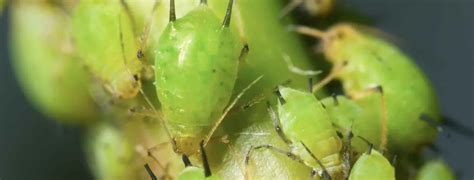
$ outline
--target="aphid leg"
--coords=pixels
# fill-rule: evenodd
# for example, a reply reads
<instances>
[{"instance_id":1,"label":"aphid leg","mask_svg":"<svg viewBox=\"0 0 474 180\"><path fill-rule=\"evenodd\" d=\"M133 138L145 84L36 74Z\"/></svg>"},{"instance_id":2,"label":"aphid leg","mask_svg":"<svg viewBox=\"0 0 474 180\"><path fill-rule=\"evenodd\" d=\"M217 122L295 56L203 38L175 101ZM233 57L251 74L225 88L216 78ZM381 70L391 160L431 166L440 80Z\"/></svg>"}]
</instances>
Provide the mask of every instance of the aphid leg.
<instances>
[{"instance_id":1,"label":"aphid leg","mask_svg":"<svg viewBox=\"0 0 474 180\"><path fill-rule=\"evenodd\" d=\"M443 117L443 125L449 128L454 130L454 131L459 133L469 138L473 138L474 136L474 130L470 128L466 125L459 123L452 119L447 117Z\"/></svg>"},{"instance_id":2,"label":"aphid leg","mask_svg":"<svg viewBox=\"0 0 474 180\"><path fill-rule=\"evenodd\" d=\"M310 93L312 93L313 81L313 79L312 78L308 78L308 89Z\"/></svg>"},{"instance_id":3,"label":"aphid leg","mask_svg":"<svg viewBox=\"0 0 474 180\"><path fill-rule=\"evenodd\" d=\"M167 168L163 165L153 153L152 150L153 152L153 148L149 149L148 148L147 153L148 157L152 158L154 162L158 165L158 167L164 171L165 173L167 172Z\"/></svg>"},{"instance_id":4,"label":"aphid leg","mask_svg":"<svg viewBox=\"0 0 474 180\"><path fill-rule=\"evenodd\" d=\"M297 25L293 26L292 25L290 29L300 34L301 34L313 37L320 39L324 39L326 37L326 33L320 30L313 28L305 26Z\"/></svg>"},{"instance_id":5,"label":"aphid leg","mask_svg":"<svg viewBox=\"0 0 474 180\"><path fill-rule=\"evenodd\" d=\"M370 155L372 151L373 147L373 144L365 138L361 136L356 136L368 144L369 147L367 153L368 154Z\"/></svg>"},{"instance_id":6,"label":"aphid leg","mask_svg":"<svg viewBox=\"0 0 474 180\"><path fill-rule=\"evenodd\" d=\"M291 59L287 54L283 54L282 56L284 61L285 61L287 65L289 70L293 73L304 76L314 76L319 74L323 71L304 70L294 65Z\"/></svg>"},{"instance_id":7,"label":"aphid leg","mask_svg":"<svg viewBox=\"0 0 474 180\"><path fill-rule=\"evenodd\" d=\"M252 151L260 149L267 149L277 153L282 154L293 160L298 162L306 166L306 165L302 159L298 156L294 154L291 152L283 150L279 148L275 147L271 145L261 145L259 146L251 146L246 155L245 158L244 163L245 161L245 179L248 179L248 166L249 164Z\"/></svg>"},{"instance_id":8,"label":"aphid leg","mask_svg":"<svg viewBox=\"0 0 474 180\"><path fill-rule=\"evenodd\" d=\"M339 74L343 69L345 67L346 67L348 62L346 61L343 62L338 64L335 64L331 70L331 72L324 78L318 83L313 86L312 91L314 93L315 93L330 82L335 79L336 79Z\"/></svg>"},{"instance_id":9,"label":"aphid leg","mask_svg":"<svg viewBox=\"0 0 474 180\"><path fill-rule=\"evenodd\" d=\"M204 141L204 147L205 147L211 138L213 134L217 129L227 115L231 110L237 103L240 98L254 85L263 78L263 75L259 77L252 82L239 93L225 110L221 116L218 120L214 125L209 133L206 137Z\"/></svg>"},{"instance_id":10,"label":"aphid leg","mask_svg":"<svg viewBox=\"0 0 474 180\"><path fill-rule=\"evenodd\" d=\"M334 103L334 105L337 106L339 105L339 100L338 102L337 94L334 93L330 95L332 96Z\"/></svg>"},{"instance_id":11,"label":"aphid leg","mask_svg":"<svg viewBox=\"0 0 474 180\"><path fill-rule=\"evenodd\" d=\"M398 155L396 154L392 157L391 164L393 167L396 167L397 163Z\"/></svg>"},{"instance_id":12,"label":"aphid leg","mask_svg":"<svg viewBox=\"0 0 474 180\"><path fill-rule=\"evenodd\" d=\"M388 115L385 98L384 92L382 86L378 85L371 88L370 88L363 92L348 92L349 96L354 100L364 98L373 94L374 93L379 93L380 95L380 102L382 114L381 115L380 125L381 131L381 135L379 149L381 151L385 151L385 150L387 143L388 129L387 125L388 121Z\"/></svg>"},{"instance_id":13,"label":"aphid leg","mask_svg":"<svg viewBox=\"0 0 474 180\"><path fill-rule=\"evenodd\" d=\"M343 171L344 179L348 179L350 174L351 168L351 141L354 135L353 136L352 130L349 130L347 134L343 148L343 167L344 167Z\"/></svg>"},{"instance_id":14,"label":"aphid leg","mask_svg":"<svg viewBox=\"0 0 474 180\"><path fill-rule=\"evenodd\" d=\"M324 180L331 180L331 176L329 174L327 170L320 160L315 156L303 142L301 142L301 143L305 149L310 155L318 164L322 169L323 170L321 175L323 179Z\"/></svg>"},{"instance_id":15,"label":"aphid leg","mask_svg":"<svg viewBox=\"0 0 474 180\"><path fill-rule=\"evenodd\" d=\"M205 177L208 177L212 175L210 167L208 160L207 155L205 151L204 145L204 141L201 141L200 144L201 157L203 164L204 171L205 173Z\"/></svg>"},{"instance_id":16,"label":"aphid leg","mask_svg":"<svg viewBox=\"0 0 474 180\"><path fill-rule=\"evenodd\" d=\"M227 6L226 14L223 21L222 26L225 27L229 27L230 25L231 16L232 14L233 0L229 0L228 7Z\"/></svg>"},{"instance_id":17,"label":"aphid leg","mask_svg":"<svg viewBox=\"0 0 474 180\"><path fill-rule=\"evenodd\" d=\"M273 122L274 126L275 129L280 138L288 145L292 143L291 142L286 136L282 130L281 128L280 121L277 116L276 113L271 106L270 102L267 101L267 110Z\"/></svg>"},{"instance_id":18,"label":"aphid leg","mask_svg":"<svg viewBox=\"0 0 474 180\"><path fill-rule=\"evenodd\" d=\"M303 0L290 0L290 1L283 9L280 14L279 18L281 19L288 15L289 13L299 6L305 1Z\"/></svg>"},{"instance_id":19,"label":"aphid leg","mask_svg":"<svg viewBox=\"0 0 474 180\"><path fill-rule=\"evenodd\" d=\"M148 164L146 164L144 165L146 172L147 170L148 175L150 176L151 180L157 180L157 178L153 171L151 169Z\"/></svg>"}]
</instances>

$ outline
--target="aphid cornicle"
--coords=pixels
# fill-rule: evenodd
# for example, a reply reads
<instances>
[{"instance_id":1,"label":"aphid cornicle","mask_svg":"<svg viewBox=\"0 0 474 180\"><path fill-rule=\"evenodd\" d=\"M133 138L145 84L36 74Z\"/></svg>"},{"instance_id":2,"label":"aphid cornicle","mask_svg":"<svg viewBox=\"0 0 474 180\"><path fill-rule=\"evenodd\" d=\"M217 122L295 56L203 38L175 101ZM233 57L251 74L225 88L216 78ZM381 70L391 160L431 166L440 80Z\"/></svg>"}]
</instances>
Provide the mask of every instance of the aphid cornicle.
<instances>
[{"instance_id":1,"label":"aphid cornicle","mask_svg":"<svg viewBox=\"0 0 474 180\"><path fill-rule=\"evenodd\" d=\"M342 144L340 140L332 126L330 118L322 104L310 93L283 87L278 87L280 88L276 91L279 98L278 117L268 103L268 110L274 122L275 128L278 134L290 147L291 151L289 152L284 151L270 145L264 145L251 148L246 158L247 163L251 152L255 149L267 148L277 152L284 153L291 158L299 161L312 168L314 173L316 173L324 179L342 177L342 162L340 152L342 148Z\"/></svg>"},{"instance_id":2,"label":"aphid cornicle","mask_svg":"<svg viewBox=\"0 0 474 180\"><path fill-rule=\"evenodd\" d=\"M182 170L178 176L178 180L216 180L221 179L217 176L212 174L210 167L208 162L207 155L204 148L204 144L203 140L200 144L200 146L201 158L203 163L203 167L202 168L198 167L192 165L191 162L187 156L183 154L182 158L183 162L185 165L185 169Z\"/></svg>"},{"instance_id":3,"label":"aphid cornicle","mask_svg":"<svg viewBox=\"0 0 474 180\"><path fill-rule=\"evenodd\" d=\"M375 150L370 147L368 151L360 156L355 163L352 168L349 178L349 180L395 180L395 171L390 163L382 154Z\"/></svg>"},{"instance_id":4,"label":"aphid cornicle","mask_svg":"<svg viewBox=\"0 0 474 180\"><path fill-rule=\"evenodd\" d=\"M295 28L296 32L316 37L321 38L323 51L328 61L333 64L333 69L326 78L314 86L315 91L331 80L336 79L340 80L347 95L356 101L362 108L369 109L378 105L383 107L379 113L375 113L371 123L366 125L371 127L381 126L381 146L385 146L387 133L390 150L413 151L423 145L432 143L437 135L436 129L420 119L420 115L427 115L437 120L440 119L438 103L433 89L429 81L410 59L402 52L391 44L356 28L348 24L339 24L324 32L301 26ZM378 92L382 97L382 102L370 92ZM387 117L379 123L380 116Z\"/></svg>"},{"instance_id":5,"label":"aphid cornicle","mask_svg":"<svg viewBox=\"0 0 474 180\"><path fill-rule=\"evenodd\" d=\"M206 1L202 1L200 5L181 18L175 20L174 7L174 0L171 3L170 21L159 41L155 57L156 77L156 90L162 106L162 111L171 135L175 143L175 151L189 155L196 154L198 150L198 143L207 136L220 117L232 94L238 71L239 59L243 45L240 41L236 30L230 27L230 23L233 0L229 1L227 13L223 20L217 17L211 8L207 6Z\"/></svg>"},{"instance_id":6,"label":"aphid cornicle","mask_svg":"<svg viewBox=\"0 0 474 180\"><path fill-rule=\"evenodd\" d=\"M452 180L456 179L456 178L450 168L441 160L432 160L427 162L420 168L416 177L417 180Z\"/></svg>"},{"instance_id":7,"label":"aphid cornicle","mask_svg":"<svg viewBox=\"0 0 474 180\"><path fill-rule=\"evenodd\" d=\"M77 52L84 61L93 75L103 83L105 88L115 97L127 99L135 97L141 88L141 84L140 80L141 76L142 64L135 55L138 48L138 43L133 32L133 26L131 18L127 14L120 0L84 0L79 1L72 16L73 32Z\"/></svg>"}]
</instances>

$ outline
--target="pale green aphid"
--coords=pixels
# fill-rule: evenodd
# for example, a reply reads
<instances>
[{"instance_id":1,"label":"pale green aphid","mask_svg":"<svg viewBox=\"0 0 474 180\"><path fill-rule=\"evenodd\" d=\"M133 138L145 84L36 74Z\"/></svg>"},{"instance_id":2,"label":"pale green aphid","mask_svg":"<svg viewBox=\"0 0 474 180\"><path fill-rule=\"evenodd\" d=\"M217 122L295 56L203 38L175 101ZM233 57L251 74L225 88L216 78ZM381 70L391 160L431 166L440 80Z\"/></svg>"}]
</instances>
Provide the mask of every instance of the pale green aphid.
<instances>
[{"instance_id":1,"label":"pale green aphid","mask_svg":"<svg viewBox=\"0 0 474 180\"><path fill-rule=\"evenodd\" d=\"M354 100L364 109L370 109L378 106L382 109L378 112L374 112L369 121L365 121L367 127L380 127L380 131L370 136L380 136L380 142L376 142L383 150L388 142L389 149L399 151L413 151L426 144L431 144L436 137L437 130L419 118L423 115L428 115L436 120L440 119L438 103L432 87L428 80L412 61L412 60L397 48L387 42L347 24L341 24L333 27L325 33L305 27L296 27L297 32L321 38L324 55L333 65L333 69L327 77L313 87L314 92L331 80L336 79L340 80L346 94Z\"/></svg>"},{"instance_id":2,"label":"pale green aphid","mask_svg":"<svg viewBox=\"0 0 474 180\"><path fill-rule=\"evenodd\" d=\"M202 1L201 5L197 7L181 18L177 19L174 13L174 1L171 2L170 20L169 24L163 33L158 43L155 59L156 75L156 91L162 106L162 111L171 135L175 144L175 151L189 155L196 154L198 150L198 143L209 136L206 136L214 130L213 128L217 123L232 94L237 75L242 46L237 33L233 28L229 28L233 1L230 0L226 16L223 21L217 17L211 8L207 6L206 1ZM246 47L241 52L245 52Z\"/></svg>"},{"instance_id":3,"label":"pale green aphid","mask_svg":"<svg viewBox=\"0 0 474 180\"><path fill-rule=\"evenodd\" d=\"M75 8L72 16L73 32L77 52L84 61L85 64L98 81L111 93L113 97L125 99L135 97L141 87L140 79L142 67L142 63L137 59L136 54L138 47L138 43L133 32L133 25L130 17L119 0L80 0Z\"/></svg>"},{"instance_id":4,"label":"pale green aphid","mask_svg":"<svg viewBox=\"0 0 474 180\"><path fill-rule=\"evenodd\" d=\"M395 180L395 171L390 163L382 154L375 150L370 149L369 147L369 151L361 155L357 160L353 166L348 180Z\"/></svg>"},{"instance_id":5,"label":"pale green aphid","mask_svg":"<svg viewBox=\"0 0 474 180\"><path fill-rule=\"evenodd\" d=\"M333 8L335 0L290 0L290 2L286 5L282 11L281 17L285 16L299 6L303 6L304 8L310 15L315 16L324 16L330 13Z\"/></svg>"},{"instance_id":6,"label":"pale green aphid","mask_svg":"<svg viewBox=\"0 0 474 180\"><path fill-rule=\"evenodd\" d=\"M340 155L342 144L333 127L330 118L322 104L310 93L283 87L279 87L277 94L279 98L278 113L278 117L268 103L268 110L274 122L275 128L278 134L292 150L288 152L270 145L264 145L253 147L249 151L245 161L248 163L251 153L254 150L263 148L272 150L275 152L282 153L293 159L298 161L313 169L311 177L317 174L324 179L328 179L341 177L343 168L342 163L342 159Z\"/></svg>"},{"instance_id":7,"label":"pale green aphid","mask_svg":"<svg viewBox=\"0 0 474 180\"><path fill-rule=\"evenodd\" d=\"M426 162L419 170L416 179L419 180L452 180L456 179L453 173L449 167L441 160L433 160Z\"/></svg>"},{"instance_id":8,"label":"pale green aphid","mask_svg":"<svg viewBox=\"0 0 474 180\"><path fill-rule=\"evenodd\" d=\"M11 2L12 12L11 16L12 20L11 39L13 59L12 63L21 86L26 94L43 113L58 120L71 123L90 123L97 119L98 113L89 92L90 78L77 57L74 56L73 47L70 35L71 28L68 23L70 20L65 12L57 6L43 2L24 2L17 1Z\"/></svg>"}]
</instances>

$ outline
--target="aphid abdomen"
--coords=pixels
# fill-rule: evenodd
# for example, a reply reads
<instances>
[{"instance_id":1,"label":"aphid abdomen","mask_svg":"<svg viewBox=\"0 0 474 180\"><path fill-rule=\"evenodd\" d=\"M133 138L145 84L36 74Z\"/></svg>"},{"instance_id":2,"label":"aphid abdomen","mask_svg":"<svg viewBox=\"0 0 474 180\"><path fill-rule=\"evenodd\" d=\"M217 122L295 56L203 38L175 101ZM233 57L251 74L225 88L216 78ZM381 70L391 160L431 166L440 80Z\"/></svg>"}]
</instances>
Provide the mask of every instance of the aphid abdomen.
<instances>
[{"instance_id":1,"label":"aphid abdomen","mask_svg":"<svg viewBox=\"0 0 474 180\"><path fill-rule=\"evenodd\" d=\"M75 9L72 17L73 31L74 38L78 53L95 77L101 81L109 92L114 96L118 98L131 98L135 97L141 87L140 76L142 65L136 56L138 45L133 32L133 26L119 1L106 0L96 1L87 0L80 1Z\"/></svg>"},{"instance_id":2,"label":"aphid abdomen","mask_svg":"<svg viewBox=\"0 0 474 180\"><path fill-rule=\"evenodd\" d=\"M435 119L439 119L439 114L437 99L433 90L428 80L410 59L394 46L384 41L367 34L364 34L347 25L341 25L334 28L328 32L333 34L333 40L326 44L325 54L329 60L336 64L346 63L337 78L341 79L345 92L351 96L357 96L357 94L375 86L382 86L388 115L388 132L390 143L393 147L403 151L410 151L422 145L430 143L434 140L436 133L435 129L427 123L420 120L419 118L421 114L427 114ZM380 105L380 98L371 98L374 100L360 100L360 104L364 109L372 108L376 105Z\"/></svg>"},{"instance_id":3,"label":"aphid abdomen","mask_svg":"<svg viewBox=\"0 0 474 180\"><path fill-rule=\"evenodd\" d=\"M417 180L452 180L456 179L456 178L451 169L441 160L433 160L426 162L420 169L416 177Z\"/></svg>"},{"instance_id":4,"label":"aphid abdomen","mask_svg":"<svg viewBox=\"0 0 474 180\"><path fill-rule=\"evenodd\" d=\"M227 27L223 27L218 17L206 5L201 5L182 18L170 23L161 37L155 59L156 73L156 83L157 93L161 103L163 112L173 137L176 141L178 150L188 154L194 154L198 144L207 134L218 119L230 99L237 76L238 64L241 46L237 34Z\"/></svg>"},{"instance_id":5,"label":"aphid abdomen","mask_svg":"<svg viewBox=\"0 0 474 180\"><path fill-rule=\"evenodd\" d=\"M372 150L367 153L365 153L361 156L359 158L356 162L352 168L350 175L349 180L395 180L395 171L388 160L381 154L377 150Z\"/></svg>"},{"instance_id":6,"label":"aphid abdomen","mask_svg":"<svg viewBox=\"0 0 474 180\"><path fill-rule=\"evenodd\" d=\"M315 156L319 159L329 172L332 175L339 173L342 169L340 153L342 146L340 140L332 126L330 119L326 111L320 102L311 94L288 88L280 88L281 95L285 102L280 102L279 108L279 115L283 131L292 143L292 150L301 157L308 166L313 167L320 167L305 149L301 143L304 143Z\"/></svg>"}]
</instances>

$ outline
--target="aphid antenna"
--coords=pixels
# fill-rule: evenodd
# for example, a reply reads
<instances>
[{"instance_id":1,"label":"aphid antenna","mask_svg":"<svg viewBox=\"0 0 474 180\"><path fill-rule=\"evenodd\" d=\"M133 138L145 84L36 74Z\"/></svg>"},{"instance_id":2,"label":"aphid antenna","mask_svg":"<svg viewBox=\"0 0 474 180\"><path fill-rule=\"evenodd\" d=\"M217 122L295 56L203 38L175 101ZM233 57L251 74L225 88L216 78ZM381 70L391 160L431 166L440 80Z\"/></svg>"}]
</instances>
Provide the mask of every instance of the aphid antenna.
<instances>
[{"instance_id":1,"label":"aphid antenna","mask_svg":"<svg viewBox=\"0 0 474 180\"><path fill-rule=\"evenodd\" d=\"M473 139L474 137L474 130L466 125L462 124L451 118L444 116L443 117L443 124L444 126L449 128L460 134L465 136L471 139Z\"/></svg>"},{"instance_id":2,"label":"aphid antenna","mask_svg":"<svg viewBox=\"0 0 474 180\"><path fill-rule=\"evenodd\" d=\"M367 153L370 155L374 146L371 142L370 144L370 141L369 141L365 138L361 136L356 136L368 144L369 147Z\"/></svg>"},{"instance_id":3,"label":"aphid antenna","mask_svg":"<svg viewBox=\"0 0 474 180\"><path fill-rule=\"evenodd\" d=\"M323 179L326 180L331 180L331 178L327 170L320 160L311 152L313 151L310 151L308 147L301 141L300 143L302 144L305 149L310 155L318 164L322 169L323 170L321 176L322 174Z\"/></svg>"},{"instance_id":4,"label":"aphid antenna","mask_svg":"<svg viewBox=\"0 0 474 180\"><path fill-rule=\"evenodd\" d=\"M136 24L135 19L132 12L131 11L129 6L125 0L120 0L121 5L125 11L132 25L132 31L135 36L137 35L136 28Z\"/></svg>"},{"instance_id":5,"label":"aphid antenna","mask_svg":"<svg viewBox=\"0 0 474 180\"><path fill-rule=\"evenodd\" d=\"M201 156L203 164L204 171L205 175L205 177L208 177L212 175L208 160L207 155L205 151L204 144L204 140L200 142L200 146Z\"/></svg>"},{"instance_id":6,"label":"aphid antenna","mask_svg":"<svg viewBox=\"0 0 474 180\"><path fill-rule=\"evenodd\" d=\"M230 25L231 18L233 5L233 0L229 0L228 7L227 6L226 14L223 21L223 27L229 27Z\"/></svg>"},{"instance_id":7,"label":"aphid antenna","mask_svg":"<svg viewBox=\"0 0 474 180\"><path fill-rule=\"evenodd\" d=\"M174 0L170 0L170 8L169 21L172 22L176 21L176 17L175 6L175 2Z\"/></svg>"},{"instance_id":8,"label":"aphid antenna","mask_svg":"<svg viewBox=\"0 0 474 180\"><path fill-rule=\"evenodd\" d=\"M183 164L186 166L184 167L188 167L192 166L192 164L189 158L186 154L182 154L182 158Z\"/></svg>"},{"instance_id":9,"label":"aphid antenna","mask_svg":"<svg viewBox=\"0 0 474 180\"><path fill-rule=\"evenodd\" d=\"M296 66L295 66L290 57L290 56L284 53L282 55L283 59L287 65L287 66L290 71L290 72L294 73L298 75L305 76L314 76L322 73L322 71L318 70L320 71L308 70L304 70Z\"/></svg>"},{"instance_id":10,"label":"aphid antenna","mask_svg":"<svg viewBox=\"0 0 474 180\"><path fill-rule=\"evenodd\" d=\"M144 166L146 171L147 171L148 175L150 176L151 180L157 180L157 178L155 174L150 167L149 164L145 164Z\"/></svg>"},{"instance_id":11,"label":"aphid antenna","mask_svg":"<svg viewBox=\"0 0 474 180\"><path fill-rule=\"evenodd\" d=\"M284 7L279 16L279 19L283 19L285 17L290 13L296 8L301 5L304 1L305 0L292 0Z\"/></svg>"},{"instance_id":12,"label":"aphid antenna","mask_svg":"<svg viewBox=\"0 0 474 180\"><path fill-rule=\"evenodd\" d=\"M214 133L227 115L231 110L237 103L248 90L259 81L263 78L263 74L262 76L260 76L252 82L239 93L234 99L231 103L225 110L224 112L214 125L209 133L204 140L203 146L206 147L207 144L211 138Z\"/></svg>"},{"instance_id":13,"label":"aphid antenna","mask_svg":"<svg viewBox=\"0 0 474 180\"><path fill-rule=\"evenodd\" d=\"M288 29L290 30L298 33L301 34L313 37L320 39L324 39L326 35L327 34L323 31L313 28L301 25L290 25Z\"/></svg>"}]
</instances>

